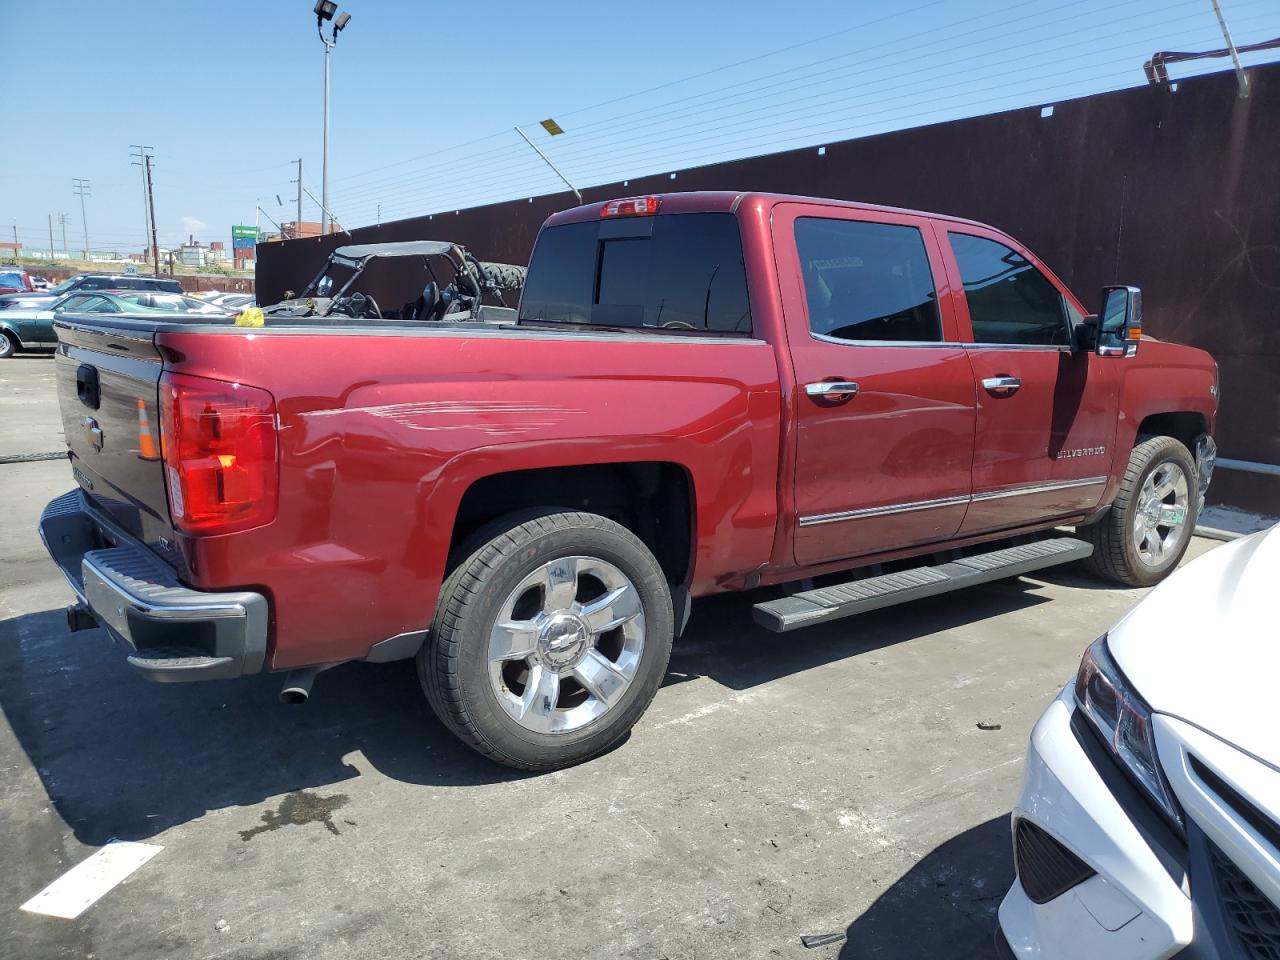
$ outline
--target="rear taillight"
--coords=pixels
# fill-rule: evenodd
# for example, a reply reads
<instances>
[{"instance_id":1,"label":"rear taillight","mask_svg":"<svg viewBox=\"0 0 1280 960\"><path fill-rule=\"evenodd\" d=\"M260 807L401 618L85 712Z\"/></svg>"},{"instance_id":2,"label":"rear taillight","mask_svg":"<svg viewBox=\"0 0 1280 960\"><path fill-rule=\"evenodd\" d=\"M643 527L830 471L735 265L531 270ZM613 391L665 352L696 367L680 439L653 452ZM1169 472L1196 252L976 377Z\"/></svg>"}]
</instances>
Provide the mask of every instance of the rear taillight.
<instances>
[{"instance_id":1,"label":"rear taillight","mask_svg":"<svg viewBox=\"0 0 1280 960\"><path fill-rule=\"evenodd\" d=\"M655 196L650 197L630 198L607 202L602 208L600 216L604 218L623 216L645 216L657 214L660 204L660 198Z\"/></svg>"},{"instance_id":2,"label":"rear taillight","mask_svg":"<svg viewBox=\"0 0 1280 960\"><path fill-rule=\"evenodd\" d=\"M160 381L161 446L171 515L175 526L184 532L206 534L229 533L268 523L276 516L278 492L278 462L275 406L271 394L257 387L182 374L164 373Z\"/></svg>"}]
</instances>

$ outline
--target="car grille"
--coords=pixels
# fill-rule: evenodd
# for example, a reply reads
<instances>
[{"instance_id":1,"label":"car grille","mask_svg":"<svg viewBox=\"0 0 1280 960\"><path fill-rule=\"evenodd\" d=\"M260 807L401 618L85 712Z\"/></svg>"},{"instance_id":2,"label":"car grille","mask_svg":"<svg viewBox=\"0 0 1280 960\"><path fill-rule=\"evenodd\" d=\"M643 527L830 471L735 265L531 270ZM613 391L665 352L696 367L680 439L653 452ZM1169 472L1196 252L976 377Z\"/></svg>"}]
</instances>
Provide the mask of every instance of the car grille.
<instances>
[{"instance_id":1,"label":"car grille","mask_svg":"<svg viewBox=\"0 0 1280 960\"><path fill-rule=\"evenodd\" d=\"M1245 951L1244 955L1251 960L1280 960L1280 911L1232 861L1216 848L1211 847L1211 859L1225 916Z\"/></svg>"},{"instance_id":2,"label":"car grille","mask_svg":"<svg viewBox=\"0 0 1280 960\"><path fill-rule=\"evenodd\" d=\"M1047 903L1092 876L1095 871L1049 834L1028 820L1018 819L1015 829L1015 858L1018 877L1029 899L1038 904Z\"/></svg>"}]
</instances>

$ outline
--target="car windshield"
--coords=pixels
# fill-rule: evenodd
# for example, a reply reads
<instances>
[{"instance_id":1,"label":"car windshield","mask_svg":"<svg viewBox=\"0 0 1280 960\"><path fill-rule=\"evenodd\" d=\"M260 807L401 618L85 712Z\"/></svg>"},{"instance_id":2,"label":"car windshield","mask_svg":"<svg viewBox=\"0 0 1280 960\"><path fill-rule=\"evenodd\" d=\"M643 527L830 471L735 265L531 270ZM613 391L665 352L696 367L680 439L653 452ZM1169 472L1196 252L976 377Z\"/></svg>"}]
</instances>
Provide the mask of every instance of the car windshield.
<instances>
[{"instance_id":1,"label":"car windshield","mask_svg":"<svg viewBox=\"0 0 1280 960\"><path fill-rule=\"evenodd\" d=\"M74 276L66 279L49 290L49 294L62 294L68 292L77 284L79 277Z\"/></svg>"}]
</instances>

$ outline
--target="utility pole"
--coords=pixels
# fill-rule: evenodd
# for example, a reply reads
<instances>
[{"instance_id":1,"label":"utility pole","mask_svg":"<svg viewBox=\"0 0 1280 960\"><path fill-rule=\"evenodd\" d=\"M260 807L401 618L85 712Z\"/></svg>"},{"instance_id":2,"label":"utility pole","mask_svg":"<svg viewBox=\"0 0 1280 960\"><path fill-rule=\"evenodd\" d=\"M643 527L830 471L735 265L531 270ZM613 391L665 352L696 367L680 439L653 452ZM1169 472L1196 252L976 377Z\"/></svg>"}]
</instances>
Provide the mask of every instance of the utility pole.
<instances>
[{"instance_id":1,"label":"utility pole","mask_svg":"<svg viewBox=\"0 0 1280 960\"><path fill-rule=\"evenodd\" d=\"M156 233L156 224L154 206L154 198L151 162L153 158L149 155L144 155L143 161L151 232L150 235L153 260L154 275L159 276L158 248Z\"/></svg>"},{"instance_id":2,"label":"utility pole","mask_svg":"<svg viewBox=\"0 0 1280 960\"><path fill-rule=\"evenodd\" d=\"M1249 94L1248 78L1240 61L1237 49L1229 31L1219 0L1211 0L1212 4L1229 52L1237 76L1238 86L1238 95L1240 99L1248 98Z\"/></svg>"},{"instance_id":3,"label":"utility pole","mask_svg":"<svg viewBox=\"0 0 1280 960\"><path fill-rule=\"evenodd\" d=\"M329 205L329 125L330 103L330 69L331 55L339 34L347 25L351 18L351 14L338 11L336 3L331 0L318 0L313 11L317 18L317 32L325 47L322 175L322 199L320 203L322 211L322 235L330 233L333 225L331 216L327 212ZM333 25L330 37L326 38L323 31L324 20L332 20Z\"/></svg>"},{"instance_id":4,"label":"utility pole","mask_svg":"<svg viewBox=\"0 0 1280 960\"><path fill-rule=\"evenodd\" d=\"M62 248L65 255L69 255L66 232L67 226L69 219L69 215L65 213L59 213L58 215L61 228L62 242Z\"/></svg>"},{"instance_id":5,"label":"utility pole","mask_svg":"<svg viewBox=\"0 0 1280 960\"><path fill-rule=\"evenodd\" d=\"M146 170L144 168L144 159L154 148L150 146L136 145L130 145L132 150L137 152L131 153L131 165L139 166L142 179L144 210L144 241L151 234Z\"/></svg>"},{"instance_id":6,"label":"utility pole","mask_svg":"<svg viewBox=\"0 0 1280 960\"><path fill-rule=\"evenodd\" d=\"M302 234L302 200L303 190L302 181L302 159L300 158L294 161L297 165L297 179L290 182L297 183L296 200L296 216L294 234L293 239L301 238Z\"/></svg>"},{"instance_id":7,"label":"utility pole","mask_svg":"<svg viewBox=\"0 0 1280 960\"><path fill-rule=\"evenodd\" d=\"M54 244L53 233L52 216L51 212L48 216L49 244L49 258L51 265L54 258Z\"/></svg>"},{"instance_id":8,"label":"utility pole","mask_svg":"<svg viewBox=\"0 0 1280 960\"><path fill-rule=\"evenodd\" d=\"M82 210L82 220L84 247L83 251L85 260L89 260L89 242L87 228L87 217L85 205L86 196L91 196L91 184L89 180L77 178L73 178L73 194L79 197Z\"/></svg>"}]
</instances>

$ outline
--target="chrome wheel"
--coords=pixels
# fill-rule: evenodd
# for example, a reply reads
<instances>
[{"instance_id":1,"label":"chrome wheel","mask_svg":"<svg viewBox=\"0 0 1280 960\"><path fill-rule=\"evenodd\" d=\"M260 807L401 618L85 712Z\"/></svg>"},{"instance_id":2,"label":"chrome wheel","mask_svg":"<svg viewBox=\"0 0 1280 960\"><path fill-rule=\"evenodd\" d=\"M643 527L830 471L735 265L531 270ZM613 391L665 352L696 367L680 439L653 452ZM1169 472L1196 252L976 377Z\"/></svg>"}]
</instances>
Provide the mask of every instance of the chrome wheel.
<instances>
[{"instance_id":1,"label":"chrome wheel","mask_svg":"<svg viewBox=\"0 0 1280 960\"><path fill-rule=\"evenodd\" d=\"M573 732L602 717L620 701L636 676L644 645L645 620L639 592L625 573L608 561L586 556L568 556L547 562L527 575L505 600L490 632L488 656L490 680L502 709L522 726L537 733L555 734Z\"/></svg>"},{"instance_id":2,"label":"chrome wheel","mask_svg":"<svg viewBox=\"0 0 1280 960\"><path fill-rule=\"evenodd\" d=\"M1189 514L1189 485L1187 475L1176 462L1166 461L1157 466L1148 476L1140 492L1134 516L1132 536L1134 547L1143 562L1152 567L1160 566L1169 557L1176 553L1181 544Z\"/></svg>"}]
</instances>

